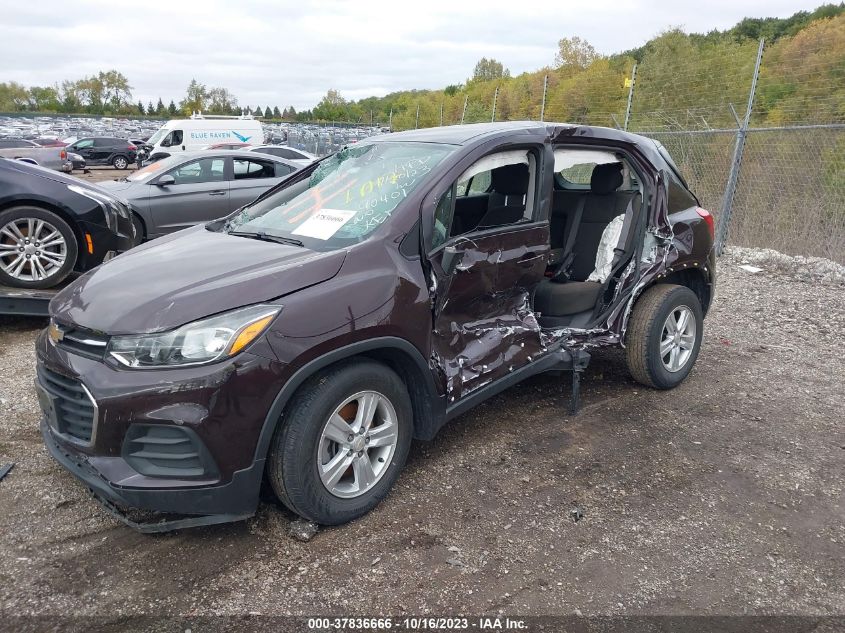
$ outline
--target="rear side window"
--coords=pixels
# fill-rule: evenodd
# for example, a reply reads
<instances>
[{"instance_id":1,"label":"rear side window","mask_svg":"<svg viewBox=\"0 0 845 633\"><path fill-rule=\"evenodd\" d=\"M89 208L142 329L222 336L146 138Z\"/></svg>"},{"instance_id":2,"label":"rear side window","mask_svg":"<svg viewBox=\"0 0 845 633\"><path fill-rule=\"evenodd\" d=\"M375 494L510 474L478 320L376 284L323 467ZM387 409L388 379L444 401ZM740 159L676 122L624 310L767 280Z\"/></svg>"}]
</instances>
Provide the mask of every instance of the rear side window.
<instances>
[{"instance_id":1,"label":"rear side window","mask_svg":"<svg viewBox=\"0 0 845 633\"><path fill-rule=\"evenodd\" d=\"M276 176L274 162L249 159L239 159L234 160L234 180L265 178L272 178Z\"/></svg>"},{"instance_id":2,"label":"rear side window","mask_svg":"<svg viewBox=\"0 0 845 633\"><path fill-rule=\"evenodd\" d=\"M91 147L95 144L93 139L84 139L75 143L75 147L78 149L83 149Z\"/></svg>"},{"instance_id":3,"label":"rear side window","mask_svg":"<svg viewBox=\"0 0 845 633\"><path fill-rule=\"evenodd\" d=\"M279 177L287 175L294 171L294 168L282 163L275 163L275 176Z\"/></svg>"},{"instance_id":4,"label":"rear side window","mask_svg":"<svg viewBox=\"0 0 845 633\"><path fill-rule=\"evenodd\" d=\"M94 146L99 147L107 147L112 146L116 144L114 139L108 138L98 138L94 140Z\"/></svg>"},{"instance_id":5,"label":"rear side window","mask_svg":"<svg viewBox=\"0 0 845 633\"><path fill-rule=\"evenodd\" d=\"M697 200L677 178L673 173L667 171L668 177L668 210L670 214L675 213L697 206Z\"/></svg>"}]
</instances>

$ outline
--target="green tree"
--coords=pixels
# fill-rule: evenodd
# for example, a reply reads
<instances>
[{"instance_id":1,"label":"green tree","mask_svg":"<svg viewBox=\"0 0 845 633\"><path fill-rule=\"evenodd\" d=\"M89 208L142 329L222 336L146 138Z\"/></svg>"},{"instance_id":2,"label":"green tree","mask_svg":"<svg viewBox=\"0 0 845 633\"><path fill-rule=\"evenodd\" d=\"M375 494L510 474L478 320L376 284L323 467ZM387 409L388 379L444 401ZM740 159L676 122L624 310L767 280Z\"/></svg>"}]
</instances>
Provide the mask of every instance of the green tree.
<instances>
[{"instance_id":1,"label":"green tree","mask_svg":"<svg viewBox=\"0 0 845 633\"><path fill-rule=\"evenodd\" d=\"M156 105L155 110L156 115L161 116L165 114L166 113L166 109L162 100L160 96Z\"/></svg>"},{"instance_id":2,"label":"green tree","mask_svg":"<svg viewBox=\"0 0 845 633\"><path fill-rule=\"evenodd\" d=\"M136 107L137 107L138 113L141 115L145 115L146 111L142 101L139 100Z\"/></svg>"},{"instance_id":3,"label":"green tree","mask_svg":"<svg viewBox=\"0 0 845 633\"><path fill-rule=\"evenodd\" d=\"M485 56L476 63L471 81L488 81L510 77L510 71L504 67L502 63L492 58L488 59Z\"/></svg>"},{"instance_id":4,"label":"green tree","mask_svg":"<svg viewBox=\"0 0 845 633\"><path fill-rule=\"evenodd\" d=\"M167 112L169 116L174 117L176 116L179 111L176 106L173 100L171 100L167 108Z\"/></svg>"},{"instance_id":5,"label":"green tree","mask_svg":"<svg viewBox=\"0 0 845 633\"><path fill-rule=\"evenodd\" d=\"M180 103L179 108L186 116L190 116L193 112L200 112L204 110L209 97L209 93L205 85L198 82L193 78L187 88L185 97Z\"/></svg>"},{"instance_id":6,"label":"green tree","mask_svg":"<svg viewBox=\"0 0 845 633\"><path fill-rule=\"evenodd\" d=\"M58 88L49 86L45 87L32 86L29 90L29 109L35 111L46 111L55 112L61 109Z\"/></svg>"},{"instance_id":7,"label":"green tree","mask_svg":"<svg viewBox=\"0 0 845 633\"><path fill-rule=\"evenodd\" d=\"M155 112L155 107L152 102L153 101L149 101L146 110L147 115L150 116L154 115L156 111Z\"/></svg>"},{"instance_id":8,"label":"green tree","mask_svg":"<svg viewBox=\"0 0 845 633\"><path fill-rule=\"evenodd\" d=\"M575 70L582 70L587 68L588 66L601 57L590 43L576 36L569 38L562 38L558 44L559 48L555 58L555 64L557 68L563 68Z\"/></svg>"},{"instance_id":9,"label":"green tree","mask_svg":"<svg viewBox=\"0 0 845 633\"><path fill-rule=\"evenodd\" d=\"M271 110L268 105L264 110L263 116L267 119L270 119L274 116Z\"/></svg>"},{"instance_id":10,"label":"green tree","mask_svg":"<svg viewBox=\"0 0 845 633\"><path fill-rule=\"evenodd\" d=\"M214 87L207 91L205 107L210 114L231 114L233 110L237 110L237 98L227 89L223 87Z\"/></svg>"},{"instance_id":11,"label":"green tree","mask_svg":"<svg viewBox=\"0 0 845 633\"><path fill-rule=\"evenodd\" d=\"M29 94L25 86L13 81L6 83L0 83L0 111L5 111L9 112L16 111L22 111L27 107L29 100Z\"/></svg>"},{"instance_id":12,"label":"green tree","mask_svg":"<svg viewBox=\"0 0 845 633\"><path fill-rule=\"evenodd\" d=\"M345 120L347 111L347 102L336 89L329 89L325 95L314 109L313 112L314 117L318 120L330 121Z\"/></svg>"}]
</instances>

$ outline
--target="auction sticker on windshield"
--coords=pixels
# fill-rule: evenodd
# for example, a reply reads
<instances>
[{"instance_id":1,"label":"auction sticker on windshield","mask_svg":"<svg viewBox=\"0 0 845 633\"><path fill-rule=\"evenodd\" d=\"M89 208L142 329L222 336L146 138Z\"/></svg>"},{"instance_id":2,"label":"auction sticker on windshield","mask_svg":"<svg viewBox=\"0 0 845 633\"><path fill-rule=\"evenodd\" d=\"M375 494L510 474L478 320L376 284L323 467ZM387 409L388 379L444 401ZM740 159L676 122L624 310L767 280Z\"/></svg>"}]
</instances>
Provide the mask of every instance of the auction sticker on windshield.
<instances>
[{"instance_id":1,"label":"auction sticker on windshield","mask_svg":"<svg viewBox=\"0 0 845 633\"><path fill-rule=\"evenodd\" d=\"M336 232L355 216L356 211L352 210L344 210L324 208L304 222L296 229L292 231L292 235L296 235L315 238L323 240L327 240L333 236Z\"/></svg>"}]
</instances>

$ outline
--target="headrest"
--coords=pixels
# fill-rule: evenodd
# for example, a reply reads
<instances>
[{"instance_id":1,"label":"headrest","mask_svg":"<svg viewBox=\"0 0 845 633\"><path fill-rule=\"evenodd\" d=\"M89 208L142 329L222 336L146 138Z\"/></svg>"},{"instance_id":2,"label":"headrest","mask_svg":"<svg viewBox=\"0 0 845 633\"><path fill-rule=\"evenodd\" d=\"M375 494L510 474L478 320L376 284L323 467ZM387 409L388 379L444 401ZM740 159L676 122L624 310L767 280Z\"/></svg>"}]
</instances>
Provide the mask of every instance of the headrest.
<instances>
[{"instance_id":1,"label":"headrest","mask_svg":"<svg viewBox=\"0 0 845 633\"><path fill-rule=\"evenodd\" d=\"M527 193L528 188L529 174L528 165L524 163L506 165L496 168L491 171L491 190L504 195L523 195Z\"/></svg>"},{"instance_id":2,"label":"headrest","mask_svg":"<svg viewBox=\"0 0 845 633\"><path fill-rule=\"evenodd\" d=\"M591 177L591 190L593 194L606 195L614 192L623 184L622 164L620 161L613 163L599 164L594 167Z\"/></svg>"}]
</instances>

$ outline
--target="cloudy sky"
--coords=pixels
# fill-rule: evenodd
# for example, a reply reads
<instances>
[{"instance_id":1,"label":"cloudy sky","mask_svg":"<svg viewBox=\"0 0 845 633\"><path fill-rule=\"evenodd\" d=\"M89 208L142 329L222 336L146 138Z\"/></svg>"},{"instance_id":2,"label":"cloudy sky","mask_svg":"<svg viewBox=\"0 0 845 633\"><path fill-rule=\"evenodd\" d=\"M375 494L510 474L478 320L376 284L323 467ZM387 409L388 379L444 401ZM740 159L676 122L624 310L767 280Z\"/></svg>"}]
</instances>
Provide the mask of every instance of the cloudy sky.
<instances>
[{"instance_id":1,"label":"cloudy sky","mask_svg":"<svg viewBox=\"0 0 845 633\"><path fill-rule=\"evenodd\" d=\"M785 16L820 5L823 0L565 0L516 2L499 0L426 0L420 3L407 0L300 0L294 1L218 0L145 0L141 2L41 0L37 1L1 0L6 7L0 49L0 81L15 80L28 86L43 85L115 68L129 77L136 100L181 99L191 78L211 86L225 86L238 96L240 105L294 105L298 110L313 106L330 86L339 89L345 98L358 98L411 88L436 88L466 80L480 56L496 57L515 74L552 63L559 38L577 35L588 40L601 52L610 53L635 47L671 25L695 32L727 28L743 17Z\"/></svg>"}]
</instances>

